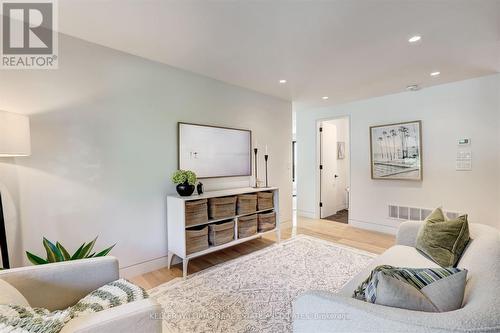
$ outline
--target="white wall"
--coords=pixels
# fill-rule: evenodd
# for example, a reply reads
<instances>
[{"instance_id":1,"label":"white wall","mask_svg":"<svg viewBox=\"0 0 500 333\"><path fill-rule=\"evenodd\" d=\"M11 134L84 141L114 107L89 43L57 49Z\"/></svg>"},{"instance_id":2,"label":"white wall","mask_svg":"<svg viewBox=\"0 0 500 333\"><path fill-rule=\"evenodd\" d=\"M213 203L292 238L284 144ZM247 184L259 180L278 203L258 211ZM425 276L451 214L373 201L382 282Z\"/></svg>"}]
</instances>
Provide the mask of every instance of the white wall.
<instances>
[{"instance_id":1,"label":"white wall","mask_svg":"<svg viewBox=\"0 0 500 333\"><path fill-rule=\"evenodd\" d=\"M165 266L167 253L166 206L166 195L176 191L169 178L177 166L177 122L182 121L251 129L255 139L269 147L271 185L279 186L281 191L281 220L291 219L291 103L174 68L68 37L60 36L60 69L51 71L2 71L0 86L0 108L9 111L30 114L32 133L32 157L13 160L0 159L0 182L9 187L8 192L19 193L18 201L13 199L11 207L19 207L20 218L9 222L22 230L21 245L18 240L10 239L15 265L23 264L24 254L19 249L43 253L41 242L43 236L55 241L59 240L73 250L81 243L99 235L98 248L117 243L112 253L119 258L122 272L128 276ZM249 177L202 180L208 190L249 185ZM262 156L260 169L264 170Z\"/></svg>"},{"instance_id":2,"label":"white wall","mask_svg":"<svg viewBox=\"0 0 500 333\"><path fill-rule=\"evenodd\" d=\"M308 216L316 214L316 184L314 177L316 171L315 140L315 128L317 120L349 115L351 120L351 202L350 221L353 225L386 232L394 233L399 222L387 218L387 204L396 204L430 208L443 205L445 209L469 213L471 221L500 227L500 212L498 208L500 200L500 154L499 143L500 121L500 74L427 88L415 93L403 93L365 100L330 108L297 110L298 178L298 213ZM423 182L376 180L370 179L369 126L410 120L423 120L423 166L424 178ZM469 172L455 171L455 159L458 139L463 137L472 139L473 170Z\"/></svg>"}]
</instances>

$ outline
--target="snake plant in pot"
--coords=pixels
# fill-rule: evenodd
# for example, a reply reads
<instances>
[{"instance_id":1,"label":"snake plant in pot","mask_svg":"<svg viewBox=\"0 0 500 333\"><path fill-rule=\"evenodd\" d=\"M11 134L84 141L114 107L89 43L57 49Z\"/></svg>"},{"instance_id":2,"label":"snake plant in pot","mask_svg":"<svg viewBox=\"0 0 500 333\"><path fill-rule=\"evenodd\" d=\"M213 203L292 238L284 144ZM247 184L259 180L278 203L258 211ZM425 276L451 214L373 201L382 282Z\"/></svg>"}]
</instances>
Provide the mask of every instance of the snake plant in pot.
<instances>
[{"instance_id":1,"label":"snake plant in pot","mask_svg":"<svg viewBox=\"0 0 500 333\"><path fill-rule=\"evenodd\" d=\"M177 184L176 189L180 196L189 196L193 193L195 189L195 185L197 181L197 177L195 173L191 171L187 170L176 170L172 176L172 183Z\"/></svg>"},{"instance_id":2,"label":"snake plant in pot","mask_svg":"<svg viewBox=\"0 0 500 333\"><path fill-rule=\"evenodd\" d=\"M46 253L46 260L40 257L27 251L26 252L27 257L30 262L36 265L73 260L83 259L90 258L106 256L112 249L116 244L113 245L97 253L92 251L96 241L97 237L90 242L84 243L71 255L61 243L57 242L55 244L50 241L44 237L43 240L43 245L45 249Z\"/></svg>"}]
</instances>

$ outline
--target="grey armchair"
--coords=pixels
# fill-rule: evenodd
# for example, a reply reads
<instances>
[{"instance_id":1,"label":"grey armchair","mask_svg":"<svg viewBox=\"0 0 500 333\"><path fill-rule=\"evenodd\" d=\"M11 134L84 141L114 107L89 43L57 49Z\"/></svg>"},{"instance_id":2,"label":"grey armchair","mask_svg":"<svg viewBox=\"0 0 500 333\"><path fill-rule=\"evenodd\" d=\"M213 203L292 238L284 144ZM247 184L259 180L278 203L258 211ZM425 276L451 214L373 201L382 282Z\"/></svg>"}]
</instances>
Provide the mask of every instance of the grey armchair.
<instances>
[{"instance_id":1,"label":"grey armchair","mask_svg":"<svg viewBox=\"0 0 500 333\"><path fill-rule=\"evenodd\" d=\"M108 283L119 279L119 267L117 258L107 257L87 259L35 266L24 267L0 271L0 279L4 280L17 289L27 300L32 307L39 307L51 310L63 309L72 305L92 291ZM161 332L161 322L160 318L161 308L153 299L147 299L119 306L93 314L70 320L60 333L79 332L107 333L148 332Z\"/></svg>"}]
</instances>

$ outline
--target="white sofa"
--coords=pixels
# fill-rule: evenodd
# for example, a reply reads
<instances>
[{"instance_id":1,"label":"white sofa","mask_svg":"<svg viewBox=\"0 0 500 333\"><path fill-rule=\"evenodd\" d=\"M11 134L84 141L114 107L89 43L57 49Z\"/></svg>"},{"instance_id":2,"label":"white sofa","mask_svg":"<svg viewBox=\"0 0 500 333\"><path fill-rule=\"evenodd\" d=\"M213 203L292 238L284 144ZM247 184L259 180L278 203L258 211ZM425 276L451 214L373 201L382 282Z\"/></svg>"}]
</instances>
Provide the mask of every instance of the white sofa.
<instances>
[{"instance_id":1,"label":"white sofa","mask_svg":"<svg viewBox=\"0 0 500 333\"><path fill-rule=\"evenodd\" d=\"M468 270L467 284L462 309L440 313L427 313L383 306L356 300L351 297L354 290L369 274L375 266L385 264L402 267L413 267L417 268L438 267L435 263L422 255L415 249L416 236L422 222L406 222L401 224L398 231L396 244L374 260L369 266L351 280L337 293L310 291L300 296L294 303L294 332L408 332L422 333L481 332L500 332L500 234L498 230L481 224L470 224L470 234L472 239L457 266Z\"/></svg>"},{"instance_id":2,"label":"white sofa","mask_svg":"<svg viewBox=\"0 0 500 333\"><path fill-rule=\"evenodd\" d=\"M31 307L38 307L53 310L64 309L72 305L92 291L108 283L119 279L119 271L118 260L110 256L105 257L79 260L35 266L24 267L0 271L0 279L4 280L17 289L26 299ZM76 332L81 333L124 333L161 332L161 322L159 318L161 313L161 307L151 299L146 299L119 306L96 313L70 320L60 333Z\"/></svg>"}]
</instances>

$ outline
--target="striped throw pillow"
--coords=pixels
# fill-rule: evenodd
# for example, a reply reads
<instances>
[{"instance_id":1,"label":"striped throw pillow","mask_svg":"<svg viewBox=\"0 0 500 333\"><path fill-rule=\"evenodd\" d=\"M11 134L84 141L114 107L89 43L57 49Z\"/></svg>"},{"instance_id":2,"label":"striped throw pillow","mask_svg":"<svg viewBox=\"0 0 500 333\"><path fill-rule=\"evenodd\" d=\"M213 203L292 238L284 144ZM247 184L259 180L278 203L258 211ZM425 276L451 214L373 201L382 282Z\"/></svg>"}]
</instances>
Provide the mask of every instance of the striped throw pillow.
<instances>
[{"instance_id":1,"label":"striped throw pillow","mask_svg":"<svg viewBox=\"0 0 500 333\"><path fill-rule=\"evenodd\" d=\"M102 286L98 289L93 291L73 306L63 310L58 310L51 312L49 310L40 308L32 308L24 305L0 304L0 332L45 333L58 333L68 321L74 318L97 312L117 306L136 301L148 298L147 292L142 288L131 283L124 279L120 279Z\"/></svg>"},{"instance_id":2,"label":"striped throw pillow","mask_svg":"<svg viewBox=\"0 0 500 333\"><path fill-rule=\"evenodd\" d=\"M128 303L148 298L147 292L142 288L124 279L120 279L113 282L111 282L93 291L70 308L71 318L80 317L78 316L100 311Z\"/></svg>"},{"instance_id":3,"label":"striped throw pillow","mask_svg":"<svg viewBox=\"0 0 500 333\"><path fill-rule=\"evenodd\" d=\"M381 271L381 270L394 268L393 266L385 265L382 265L375 267L371 272L368 278L363 281L357 288L354 292L352 297L360 300L364 301L367 299L365 294L369 283L370 283L376 274Z\"/></svg>"},{"instance_id":4,"label":"striped throw pillow","mask_svg":"<svg viewBox=\"0 0 500 333\"><path fill-rule=\"evenodd\" d=\"M398 268L386 265L377 267L372 271L379 272L384 275L389 276L412 286L419 290L437 281L450 276L461 271L460 269L456 268ZM371 278L367 285L364 293L366 302L376 303L376 291L380 274L375 274L372 272Z\"/></svg>"}]
</instances>

